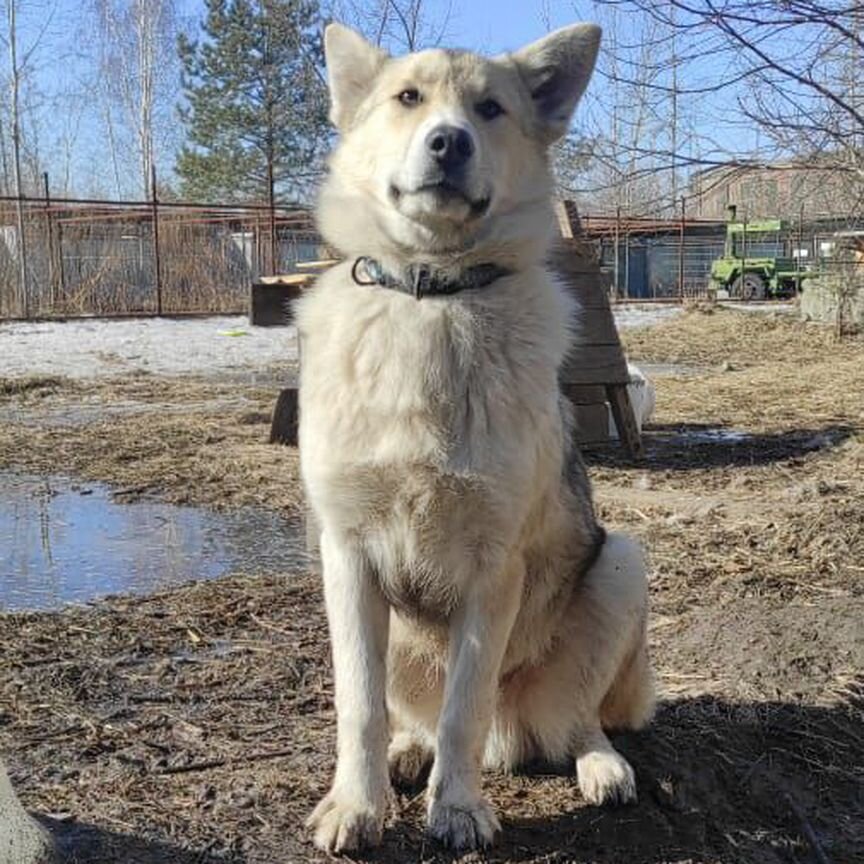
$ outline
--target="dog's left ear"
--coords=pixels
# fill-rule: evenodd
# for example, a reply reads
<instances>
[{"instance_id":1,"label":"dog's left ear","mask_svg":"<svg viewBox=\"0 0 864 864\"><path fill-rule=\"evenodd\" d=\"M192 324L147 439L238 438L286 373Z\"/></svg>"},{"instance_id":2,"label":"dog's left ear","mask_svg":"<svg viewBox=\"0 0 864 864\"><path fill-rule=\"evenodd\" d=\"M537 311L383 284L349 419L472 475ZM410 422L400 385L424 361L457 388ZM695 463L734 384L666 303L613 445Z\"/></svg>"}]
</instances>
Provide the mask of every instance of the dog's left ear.
<instances>
[{"instance_id":1,"label":"dog's left ear","mask_svg":"<svg viewBox=\"0 0 864 864\"><path fill-rule=\"evenodd\" d=\"M350 127L356 108L362 100L387 57L385 53L367 41L355 31L338 23L331 23L326 27L324 37L325 58L331 102L330 119L342 132Z\"/></svg>"},{"instance_id":2,"label":"dog's left ear","mask_svg":"<svg viewBox=\"0 0 864 864\"><path fill-rule=\"evenodd\" d=\"M566 133L573 112L588 84L597 58L602 32L600 27L592 24L577 24L560 29L516 52L511 57L528 88L536 109L540 133L546 142L550 143Z\"/></svg>"}]
</instances>

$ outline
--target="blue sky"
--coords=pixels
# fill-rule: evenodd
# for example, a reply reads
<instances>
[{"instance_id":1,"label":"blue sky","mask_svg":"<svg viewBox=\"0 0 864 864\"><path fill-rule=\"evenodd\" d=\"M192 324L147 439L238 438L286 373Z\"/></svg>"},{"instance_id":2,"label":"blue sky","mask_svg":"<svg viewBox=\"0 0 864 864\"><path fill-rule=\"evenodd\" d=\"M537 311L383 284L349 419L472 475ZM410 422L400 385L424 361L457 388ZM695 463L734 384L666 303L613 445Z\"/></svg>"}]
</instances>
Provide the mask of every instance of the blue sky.
<instances>
[{"instance_id":1,"label":"blue sky","mask_svg":"<svg viewBox=\"0 0 864 864\"><path fill-rule=\"evenodd\" d=\"M90 42L91 33L83 12L88 3L69 0L21 0L19 44L22 55L38 40L29 71L33 84L27 108L34 120L30 134L45 162L51 165L53 190L88 195L131 194L136 183L117 182L114 167L108 165L103 117L86 85L93 85L95 47ZM594 17L589 0L425 0L426 17L435 30L443 28L442 44L490 53L512 50L543 35L547 29ZM723 125L722 117L732 115L730 96L690 101L682 106L694 131L718 137L723 150L749 149L756 143L753 136ZM576 123L603 125L607 83L595 75L586 105ZM178 126L174 110L166 110L162 119L166 141L160 148L157 160L161 177L170 177L174 157L169 139ZM192 28L203 15L204 0L178 0L179 12ZM690 75L717 74L715 58L690 68ZM620 24L625 35L631 24L626 19Z\"/></svg>"}]
</instances>

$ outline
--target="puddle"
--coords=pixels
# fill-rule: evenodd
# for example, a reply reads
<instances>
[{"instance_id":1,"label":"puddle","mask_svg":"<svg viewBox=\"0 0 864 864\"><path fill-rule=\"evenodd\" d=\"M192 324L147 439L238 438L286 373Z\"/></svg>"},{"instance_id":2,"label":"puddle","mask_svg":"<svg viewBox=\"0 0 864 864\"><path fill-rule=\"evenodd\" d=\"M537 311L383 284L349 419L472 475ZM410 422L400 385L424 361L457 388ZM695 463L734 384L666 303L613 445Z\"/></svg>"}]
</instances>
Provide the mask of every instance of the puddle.
<instances>
[{"instance_id":1,"label":"puddle","mask_svg":"<svg viewBox=\"0 0 864 864\"><path fill-rule=\"evenodd\" d=\"M193 580L213 579L232 572L287 572L308 568L309 561L305 551L305 532L301 519L289 520L273 512L249 508L221 513L205 509L145 501L125 504L113 502L110 488L99 484L79 484L60 477L43 477L0 472L0 611L57 608L66 603L83 603L108 594L153 592Z\"/></svg>"},{"instance_id":2,"label":"puddle","mask_svg":"<svg viewBox=\"0 0 864 864\"><path fill-rule=\"evenodd\" d=\"M699 443L740 443L752 439L753 435L749 433L732 429L714 428L712 429L696 430L687 432L679 436L683 440Z\"/></svg>"},{"instance_id":3,"label":"puddle","mask_svg":"<svg viewBox=\"0 0 864 864\"><path fill-rule=\"evenodd\" d=\"M681 432L668 433L661 435L668 440L683 443L708 444L736 444L754 440L754 434L739 430L718 427L714 428L694 429Z\"/></svg>"}]
</instances>

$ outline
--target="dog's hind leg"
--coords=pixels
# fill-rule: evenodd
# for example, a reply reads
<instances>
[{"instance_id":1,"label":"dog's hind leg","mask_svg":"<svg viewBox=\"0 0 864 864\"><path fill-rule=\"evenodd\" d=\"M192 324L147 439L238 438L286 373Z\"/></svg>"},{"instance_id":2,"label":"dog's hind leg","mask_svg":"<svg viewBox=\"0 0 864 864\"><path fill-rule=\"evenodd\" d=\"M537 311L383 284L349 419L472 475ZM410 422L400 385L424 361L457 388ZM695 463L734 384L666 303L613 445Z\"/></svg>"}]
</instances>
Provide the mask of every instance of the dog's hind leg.
<instances>
[{"instance_id":1,"label":"dog's hind leg","mask_svg":"<svg viewBox=\"0 0 864 864\"><path fill-rule=\"evenodd\" d=\"M638 730L645 726L652 718L655 707L655 694L647 647L643 639L635 648L631 655L621 666L617 676L601 705L600 716L602 726L606 729L621 730L625 729Z\"/></svg>"},{"instance_id":2,"label":"dog's hind leg","mask_svg":"<svg viewBox=\"0 0 864 864\"><path fill-rule=\"evenodd\" d=\"M388 748L388 763L391 781L394 787L405 790L418 790L426 780L434 758L434 746L420 730L405 728L394 732Z\"/></svg>"},{"instance_id":3,"label":"dog's hind leg","mask_svg":"<svg viewBox=\"0 0 864 864\"><path fill-rule=\"evenodd\" d=\"M514 676L509 702L516 702L522 733L535 743L540 755L559 762L569 755L575 757L579 786L586 800L595 803L633 800L637 796L632 768L613 748L602 727L635 728L648 721L653 707L653 690L646 648L647 582L639 544L621 535L609 535L599 558L577 586L561 629L556 650L542 666Z\"/></svg>"}]
</instances>

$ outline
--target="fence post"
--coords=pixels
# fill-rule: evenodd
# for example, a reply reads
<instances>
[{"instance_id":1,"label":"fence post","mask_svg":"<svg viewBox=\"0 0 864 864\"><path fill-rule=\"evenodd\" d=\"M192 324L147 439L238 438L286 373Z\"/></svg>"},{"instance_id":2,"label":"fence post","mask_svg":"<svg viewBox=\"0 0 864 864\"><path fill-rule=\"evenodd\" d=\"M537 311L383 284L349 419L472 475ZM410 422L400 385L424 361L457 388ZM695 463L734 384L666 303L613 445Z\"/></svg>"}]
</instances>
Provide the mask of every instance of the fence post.
<instances>
[{"instance_id":1,"label":"fence post","mask_svg":"<svg viewBox=\"0 0 864 864\"><path fill-rule=\"evenodd\" d=\"M616 216L614 236L614 285L616 298L620 298L619 273L620 228L621 212L621 206L616 207Z\"/></svg>"},{"instance_id":2,"label":"fence post","mask_svg":"<svg viewBox=\"0 0 864 864\"><path fill-rule=\"evenodd\" d=\"M156 180L156 172L155 163L151 163L151 194L152 224L153 253L154 271L156 295L157 311L158 316L162 316L162 289L161 266L158 220L158 200Z\"/></svg>"},{"instance_id":3,"label":"fence post","mask_svg":"<svg viewBox=\"0 0 864 864\"><path fill-rule=\"evenodd\" d=\"M795 257L796 263L796 279L795 296L797 297L801 292L801 256L803 244L804 205L802 201L799 211L797 238L797 253Z\"/></svg>"},{"instance_id":4,"label":"fence post","mask_svg":"<svg viewBox=\"0 0 864 864\"><path fill-rule=\"evenodd\" d=\"M50 195L49 176L47 170L43 174L43 181L45 205L45 215L47 234L47 241L48 253L47 257L49 280L51 313L56 312L57 298L55 257L53 223L51 211L51 202Z\"/></svg>"},{"instance_id":5,"label":"fence post","mask_svg":"<svg viewBox=\"0 0 864 864\"><path fill-rule=\"evenodd\" d=\"M679 297L682 301L684 297L684 250L685 228L685 196L681 196L681 201L678 260L679 282Z\"/></svg>"},{"instance_id":6,"label":"fence post","mask_svg":"<svg viewBox=\"0 0 864 864\"><path fill-rule=\"evenodd\" d=\"M275 212L275 183L272 160L268 157L268 193L269 215L270 249L270 275L276 275L277 269L277 238Z\"/></svg>"},{"instance_id":7,"label":"fence post","mask_svg":"<svg viewBox=\"0 0 864 864\"><path fill-rule=\"evenodd\" d=\"M17 236L16 241L18 264L19 298L19 308L24 319L29 318L29 296L27 276L27 247L25 235L25 222L23 202L24 198L19 188L16 197L16 229Z\"/></svg>"}]
</instances>

